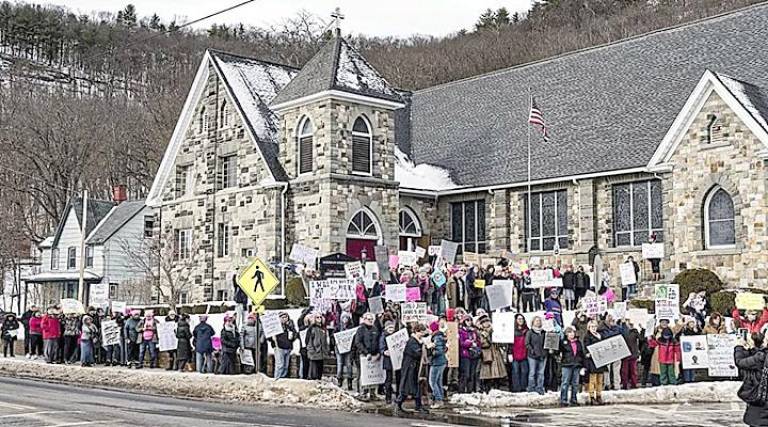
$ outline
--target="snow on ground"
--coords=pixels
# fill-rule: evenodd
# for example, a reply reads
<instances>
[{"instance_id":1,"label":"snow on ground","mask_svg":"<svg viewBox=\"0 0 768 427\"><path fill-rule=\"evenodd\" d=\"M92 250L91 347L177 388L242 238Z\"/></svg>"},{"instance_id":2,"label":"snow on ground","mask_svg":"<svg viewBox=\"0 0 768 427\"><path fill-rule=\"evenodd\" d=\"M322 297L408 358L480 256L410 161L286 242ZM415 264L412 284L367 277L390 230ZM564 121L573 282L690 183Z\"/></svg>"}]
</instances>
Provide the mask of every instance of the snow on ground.
<instances>
[{"instance_id":1,"label":"snow on ground","mask_svg":"<svg viewBox=\"0 0 768 427\"><path fill-rule=\"evenodd\" d=\"M154 369L132 370L114 367L109 368L103 367L84 368L77 365L50 365L43 362L17 358L0 358L0 376L21 377L81 385L99 386L157 394L229 401L269 403L275 405L311 407L330 409L357 410L364 405L348 393L329 383L294 379L275 380L263 375L241 375L225 376L160 370Z\"/></svg>"},{"instance_id":2,"label":"snow on ground","mask_svg":"<svg viewBox=\"0 0 768 427\"><path fill-rule=\"evenodd\" d=\"M733 381L723 381L721 382L703 382L673 386L663 386L630 390L610 391L603 392L603 399L606 404L665 404L695 402L740 402L736 394L741 382ZM535 393L513 393L497 390L493 390L489 393L456 394L450 397L450 403L459 407L480 408L493 408L555 406L559 401L559 392L550 392L542 396ZM582 404L589 401L587 393L580 393L578 399Z\"/></svg>"},{"instance_id":3,"label":"snow on ground","mask_svg":"<svg viewBox=\"0 0 768 427\"><path fill-rule=\"evenodd\" d=\"M438 191L456 188L457 186L450 177L450 172L439 167L427 164L421 164L415 165L413 161L404 153L399 148L395 147L395 180L399 181L401 188L405 188L421 190Z\"/></svg>"}]
</instances>

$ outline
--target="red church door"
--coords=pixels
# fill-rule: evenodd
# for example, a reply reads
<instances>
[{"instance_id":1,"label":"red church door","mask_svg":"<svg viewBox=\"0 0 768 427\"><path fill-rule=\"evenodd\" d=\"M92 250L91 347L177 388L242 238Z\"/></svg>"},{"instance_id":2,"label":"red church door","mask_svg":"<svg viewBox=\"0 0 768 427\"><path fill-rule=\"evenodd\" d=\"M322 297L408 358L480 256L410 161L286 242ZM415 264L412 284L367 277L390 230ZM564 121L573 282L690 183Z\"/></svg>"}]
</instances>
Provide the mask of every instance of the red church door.
<instances>
[{"instance_id":1,"label":"red church door","mask_svg":"<svg viewBox=\"0 0 768 427\"><path fill-rule=\"evenodd\" d=\"M366 239L359 239L347 238L346 243L346 254L357 259L361 259L363 250L367 251L366 252L366 258L370 261L375 259L375 250L376 240Z\"/></svg>"}]
</instances>

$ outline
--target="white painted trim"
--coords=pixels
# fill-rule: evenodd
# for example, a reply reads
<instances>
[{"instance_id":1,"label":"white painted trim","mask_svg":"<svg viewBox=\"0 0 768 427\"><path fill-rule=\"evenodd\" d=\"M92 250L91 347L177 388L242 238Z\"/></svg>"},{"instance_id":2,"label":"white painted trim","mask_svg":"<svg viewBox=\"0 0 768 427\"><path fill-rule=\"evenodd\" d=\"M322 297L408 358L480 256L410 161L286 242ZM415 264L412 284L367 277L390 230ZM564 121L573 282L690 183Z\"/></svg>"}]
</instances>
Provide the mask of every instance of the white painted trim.
<instances>
[{"instance_id":1,"label":"white painted trim","mask_svg":"<svg viewBox=\"0 0 768 427\"><path fill-rule=\"evenodd\" d=\"M394 110L405 107L405 104L398 102L381 99L369 96L362 95L336 90L328 90L319 92L303 97L277 104L270 105L270 108L277 113L293 108L313 102L329 99L333 99L361 104L392 110Z\"/></svg>"},{"instance_id":2,"label":"white painted trim","mask_svg":"<svg viewBox=\"0 0 768 427\"><path fill-rule=\"evenodd\" d=\"M315 141L314 137L315 131L315 127L311 118L307 115L303 115L298 122L295 132L295 139L297 156L296 167L296 176L311 175L315 169ZM301 162L302 157L301 140L307 137L312 137L311 143L312 149L312 157L309 171L303 172L301 170L302 163ZM311 133L305 134L303 132L304 125L309 122L311 126Z\"/></svg>"},{"instance_id":3,"label":"white painted trim","mask_svg":"<svg viewBox=\"0 0 768 427\"><path fill-rule=\"evenodd\" d=\"M399 210L398 215L398 222L399 236L404 237L412 237L419 238L423 236L423 232L420 220L413 209L407 206L404 206ZM399 215L404 212L411 217L413 223L415 224L417 232L414 234L409 233L405 233L400 230Z\"/></svg>"},{"instance_id":4,"label":"white painted trim","mask_svg":"<svg viewBox=\"0 0 768 427\"><path fill-rule=\"evenodd\" d=\"M355 175L368 176L373 176L373 128L369 120L364 114L360 114L352 123L352 127L350 145L350 149L352 153L351 160L351 173ZM354 170L354 138L355 136L368 138L369 164L369 171L367 172ZM359 119L363 120L364 123L368 130L367 133L354 131L354 123Z\"/></svg>"},{"instance_id":5,"label":"white painted trim","mask_svg":"<svg viewBox=\"0 0 768 427\"><path fill-rule=\"evenodd\" d=\"M703 75L662 140L648 164L648 168L652 169L663 163L668 163L696 117L700 112L709 96L714 92L731 108L752 133L768 148L768 130L763 127L741 103L712 71L706 70Z\"/></svg>"},{"instance_id":6,"label":"white painted trim","mask_svg":"<svg viewBox=\"0 0 768 427\"><path fill-rule=\"evenodd\" d=\"M372 210L365 206L355 211L346 222L345 239L364 240L369 240L376 241L380 244L383 244L383 237L382 228L379 221L377 217ZM364 212L371 220L373 224L377 234L376 238L370 236L356 235L351 235L347 233L349 226L356 215L361 212ZM361 230L362 233L366 230Z\"/></svg>"},{"instance_id":7,"label":"white painted trim","mask_svg":"<svg viewBox=\"0 0 768 427\"><path fill-rule=\"evenodd\" d=\"M736 236L735 229L735 211L736 207L733 201L733 197L729 192L718 185L717 185L710 189L704 202L704 219L703 217L704 225L705 251L706 250L734 249L737 244L715 245L710 244L709 216L710 204L713 196L721 190L725 192L729 197L734 208L734 241Z\"/></svg>"}]
</instances>

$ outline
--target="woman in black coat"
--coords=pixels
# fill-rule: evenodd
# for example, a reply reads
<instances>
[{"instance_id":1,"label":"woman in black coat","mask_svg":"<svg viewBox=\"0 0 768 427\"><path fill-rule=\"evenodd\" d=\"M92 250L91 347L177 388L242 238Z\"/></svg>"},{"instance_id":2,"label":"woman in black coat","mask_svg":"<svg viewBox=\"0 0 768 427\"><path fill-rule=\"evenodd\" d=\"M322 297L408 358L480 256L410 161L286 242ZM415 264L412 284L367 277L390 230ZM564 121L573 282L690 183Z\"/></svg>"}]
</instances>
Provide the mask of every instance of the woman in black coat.
<instances>
[{"instance_id":1,"label":"woman in black coat","mask_svg":"<svg viewBox=\"0 0 768 427\"><path fill-rule=\"evenodd\" d=\"M584 355L586 359L585 367L589 376L588 389L590 400L590 404L602 405L602 393L604 386L604 373L608 371L607 364L598 368L594 362L589 351L589 346L600 342L603 338L597 331L597 320L592 320L588 323L587 332L583 343Z\"/></svg>"},{"instance_id":2,"label":"woman in black coat","mask_svg":"<svg viewBox=\"0 0 768 427\"><path fill-rule=\"evenodd\" d=\"M236 373L235 367L236 365L236 352L239 346L240 342L239 334L234 326L232 318L226 317L224 320L224 326L221 332L221 352L222 354L221 363L218 374L231 375Z\"/></svg>"},{"instance_id":3,"label":"woman in black coat","mask_svg":"<svg viewBox=\"0 0 768 427\"><path fill-rule=\"evenodd\" d=\"M183 313L177 323L176 336L178 341L176 353L177 352L176 369L180 371L184 371L188 362L192 360L193 355L190 340L192 337L189 321L189 316Z\"/></svg>"},{"instance_id":4,"label":"woman in black coat","mask_svg":"<svg viewBox=\"0 0 768 427\"><path fill-rule=\"evenodd\" d=\"M763 391L763 396L760 396L760 382L763 381L768 385L768 378L764 379L762 377L767 351L764 347L764 335L760 333L756 333L752 335L754 347L748 350L743 346L736 346L734 356L736 365L743 376L744 380L742 385L736 394L748 404L743 419L746 424L752 427L759 427L768 426L768 407L766 409L768 389Z\"/></svg>"},{"instance_id":5,"label":"woman in black coat","mask_svg":"<svg viewBox=\"0 0 768 427\"><path fill-rule=\"evenodd\" d=\"M422 345L421 341L426 329L424 325L416 324L408 341L404 350L401 368L401 378L398 396L396 400L395 415L398 416L403 409L402 405L408 396L414 397L416 411L424 413L429 412L422 407L421 396L421 389L419 386L419 373L422 356Z\"/></svg>"}]
</instances>

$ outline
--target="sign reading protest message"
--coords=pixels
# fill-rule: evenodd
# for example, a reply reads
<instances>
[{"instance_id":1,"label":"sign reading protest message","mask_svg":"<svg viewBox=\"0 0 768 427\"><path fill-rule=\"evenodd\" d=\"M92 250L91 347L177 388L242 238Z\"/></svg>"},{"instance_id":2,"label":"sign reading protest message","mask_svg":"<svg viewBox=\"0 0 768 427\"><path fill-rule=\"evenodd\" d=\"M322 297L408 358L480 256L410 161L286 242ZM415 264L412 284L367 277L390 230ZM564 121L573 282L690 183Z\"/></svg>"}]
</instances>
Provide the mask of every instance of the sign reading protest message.
<instances>
[{"instance_id":1,"label":"sign reading protest message","mask_svg":"<svg viewBox=\"0 0 768 427\"><path fill-rule=\"evenodd\" d=\"M361 387L381 384L385 383L386 373L383 367L383 358L380 357L369 359L365 356L360 356L360 383Z\"/></svg>"},{"instance_id":2,"label":"sign reading protest message","mask_svg":"<svg viewBox=\"0 0 768 427\"><path fill-rule=\"evenodd\" d=\"M163 351L176 350L178 345L178 341L175 334L177 326L175 322L164 322L158 324L157 330L158 334L158 345L159 351Z\"/></svg>"},{"instance_id":3,"label":"sign reading protest message","mask_svg":"<svg viewBox=\"0 0 768 427\"><path fill-rule=\"evenodd\" d=\"M445 240L441 240L441 245L440 256L449 264L454 264L459 244L454 242Z\"/></svg>"},{"instance_id":4,"label":"sign reading protest message","mask_svg":"<svg viewBox=\"0 0 768 427\"><path fill-rule=\"evenodd\" d=\"M458 329L458 322L446 322L447 329L446 333L447 343L447 350L446 355L448 362L448 368L455 368L459 366L459 352Z\"/></svg>"},{"instance_id":5,"label":"sign reading protest message","mask_svg":"<svg viewBox=\"0 0 768 427\"><path fill-rule=\"evenodd\" d=\"M514 281L508 280L495 280L494 284L485 288L485 292L487 296L490 310L495 311L513 305L513 299Z\"/></svg>"},{"instance_id":6,"label":"sign reading protest message","mask_svg":"<svg viewBox=\"0 0 768 427\"><path fill-rule=\"evenodd\" d=\"M266 312L262 315L261 315L260 319L264 334L266 338L271 338L282 333L283 329L279 316L278 312L274 311L269 311L271 312Z\"/></svg>"},{"instance_id":7,"label":"sign reading protest message","mask_svg":"<svg viewBox=\"0 0 768 427\"><path fill-rule=\"evenodd\" d=\"M706 335L694 335L692 336L682 336L681 339L682 363L684 369L703 369L709 367L708 349Z\"/></svg>"},{"instance_id":8,"label":"sign reading protest message","mask_svg":"<svg viewBox=\"0 0 768 427\"><path fill-rule=\"evenodd\" d=\"M657 320L665 319L672 320L680 318L679 303L679 286L676 284L657 284L655 287L655 312Z\"/></svg>"},{"instance_id":9,"label":"sign reading protest message","mask_svg":"<svg viewBox=\"0 0 768 427\"><path fill-rule=\"evenodd\" d=\"M101 284L91 284L89 288L89 304L94 307L101 308L106 310L109 306L109 283L103 283Z\"/></svg>"},{"instance_id":10,"label":"sign reading protest message","mask_svg":"<svg viewBox=\"0 0 768 427\"><path fill-rule=\"evenodd\" d=\"M505 343L509 344L514 343L515 334L514 330L515 326L515 319L516 313L510 312L499 312L493 313L492 317L494 330L493 329L492 339L494 343Z\"/></svg>"},{"instance_id":11,"label":"sign reading protest message","mask_svg":"<svg viewBox=\"0 0 768 427\"><path fill-rule=\"evenodd\" d=\"M404 325L410 322L420 321L426 317L427 313L427 307L426 302L407 302L401 304L401 318Z\"/></svg>"},{"instance_id":12,"label":"sign reading protest message","mask_svg":"<svg viewBox=\"0 0 768 427\"><path fill-rule=\"evenodd\" d=\"M350 352L353 341L357 331L359 327L348 329L334 334L334 338L336 345L336 350L341 354L345 354Z\"/></svg>"},{"instance_id":13,"label":"sign reading protest message","mask_svg":"<svg viewBox=\"0 0 768 427\"><path fill-rule=\"evenodd\" d=\"M368 298L369 310L371 313L375 314L379 314L384 312L382 296L378 296L376 297L372 297Z\"/></svg>"},{"instance_id":14,"label":"sign reading protest message","mask_svg":"<svg viewBox=\"0 0 768 427\"><path fill-rule=\"evenodd\" d=\"M421 299L421 295L420 288L418 287L407 287L406 290L406 300L409 302L413 302L418 301Z\"/></svg>"},{"instance_id":15,"label":"sign reading protest message","mask_svg":"<svg viewBox=\"0 0 768 427\"><path fill-rule=\"evenodd\" d=\"M241 364L249 366L255 366L253 355L250 349L238 349L237 351L240 358L240 360Z\"/></svg>"},{"instance_id":16,"label":"sign reading protest message","mask_svg":"<svg viewBox=\"0 0 768 427\"><path fill-rule=\"evenodd\" d=\"M632 355L631 354L622 335L618 335L588 346L587 348L596 367L599 368Z\"/></svg>"},{"instance_id":17,"label":"sign reading protest message","mask_svg":"<svg viewBox=\"0 0 768 427\"><path fill-rule=\"evenodd\" d=\"M417 246L414 250L414 252L418 257L419 259L423 258L426 254L426 249Z\"/></svg>"},{"instance_id":18,"label":"sign reading protest message","mask_svg":"<svg viewBox=\"0 0 768 427\"><path fill-rule=\"evenodd\" d=\"M560 339L560 335L555 332L546 332L545 336L544 347L545 350L559 350Z\"/></svg>"},{"instance_id":19,"label":"sign reading protest message","mask_svg":"<svg viewBox=\"0 0 768 427\"><path fill-rule=\"evenodd\" d=\"M410 267L416 265L417 265L419 257L416 253L409 251L399 251L398 254L399 264L406 267Z\"/></svg>"},{"instance_id":20,"label":"sign reading protest message","mask_svg":"<svg viewBox=\"0 0 768 427\"><path fill-rule=\"evenodd\" d=\"M709 361L708 370L709 377L733 377L738 376L738 370L735 365L734 350L738 339L738 335L718 334L710 334L706 336L708 351L707 357Z\"/></svg>"},{"instance_id":21,"label":"sign reading protest message","mask_svg":"<svg viewBox=\"0 0 768 427\"><path fill-rule=\"evenodd\" d=\"M737 294L735 300L735 304L738 309L745 310L751 310L762 311L765 307L765 302L764 295L760 294L748 293L741 293Z\"/></svg>"},{"instance_id":22,"label":"sign reading protest message","mask_svg":"<svg viewBox=\"0 0 768 427\"><path fill-rule=\"evenodd\" d=\"M633 285L637 283L637 278L635 273L634 264L632 263L620 263L620 268L621 282L623 286Z\"/></svg>"},{"instance_id":23,"label":"sign reading protest message","mask_svg":"<svg viewBox=\"0 0 768 427\"><path fill-rule=\"evenodd\" d=\"M375 261L378 266L380 279L384 281L388 281L390 279L389 264L388 265L389 257L388 250L386 246L377 246L374 248L375 256Z\"/></svg>"},{"instance_id":24,"label":"sign reading protest message","mask_svg":"<svg viewBox=\"0 0 768 427\"><path fill-rule=\"evenodd\" d=\"M393 368L395 371L401 368L403 357L403 353L409 337L406 329L404 328L384 338L386 339L387 347Z\"/></svg>"},{"instance_id":25,"label":"sign reading protest message","mask_svg":"<svg viewBox=\"0 0 768 427\"><path fill-rule=\"evenodd\" d=\"M294 243L292 247L291 251L289 255L289 259L297 262L301 262L310 267L314 267L319 251L313 248L296 243Z\"/></svg>"},{"instance_id":26,"label":"sign reading protest message","mask_svg":"<svg viewBox=\"0 0 768 427\"><path fill-rule=\"evenodd\" d=\"M111 304L111 312L114 314L118 313L125 314L125 313L127 306L127 302L123 301L112 301Z\"/></svg>"},{"instance_id":27,"label":"sign reading protest message","mask_svg":"<svg viewBox=\"0 0 768 427\"><path fill-rule=\"evenodd\" d=\"M463 262L466 264L479 265L480 261L480 258L478 254L473 252L465 251L462 255Z\"/></svg>"},{"instance_id":28,"label":"sign reading protest message","mask_svg":"<svg viewBox=\"0 0 768 427\"><path fill-rule=\"evenodd\" d=\"M626 313L626 317L634 328L644 328L648 322L649 314L647 309L635 308L629 308Z\"/></svg>"},{"instance_id":29,"label":"sign reading protest message","mask_svg":"<svg viewBox=\"0 0 768 427\"><path fill-rule=\"evenodd\" d=\"M86 314L82 303L76 299L61 299L60 302L63 314Z\"/></svg>"},{"instance_id":30,"label":"sign reading protest message","mask_svg":"<svg viewBox=\"0 0 768 427\"><path fill-rule=\"evenodd\" d=\"M102 342L102 346L105 347L113 345L118 345L120 342L120 328L115 320L106 320L101 323L102 332L101 330Z\"/></svg>"},{"instance_id":31,"label":"sign reading protest message","mask_svg":"<svg viewBox=\"0 0 768 427\"><path fill-rule=\"evenodd\" d=\"M553 278L553 273L551 269L540 269L536 270L530 270L530 278L531 282L529 286L531 288L542 288L549 287Z\"/></svg>"},{"instance_id":32,"label":"sign reading protest message","mask_svg":"<svg viewBox=\"0 0 768 427\"><path fill-rule=\"evenodd\" d=\"M440 256L441 254L441 246L434 245L430 245L427 252L429 256Z\"/></svg>"},{"instance_id":33,"label":"sign reading protest message","mask_svg":"<svg viewBox=\"0 0 768 427\"><path fill-rule=\"evenodd\" d=\"M323 294L323 299L332 300L347 300L356 299L355 286L356 288L355 282L347 279L328 279Z\"/></svg>"},{"instance_id":34,"label":"sign reading protest message","mask_svg":"<svg viewBox=\"0 0 768 427\"><path fill-rule=\"evenodd\" d=\"M623 319L626 317L627 311L627 302L614 302L613 307L614 312L615 316L613 316L617 319Z\"/></svg>"},{"instance_id":35,"label":"sign reading protest message","mask_svg":"<svg viewBox=\"0 0 768 427\"><path fill-rule=\"evenodd\" d=\"M663 243L646 243L642 245L642 255L643 259L661 259L665 256Z\"/></svg>"},{"instance_id":36,"label":"sign reading protest message","mask_svg":"<svg viewBox=\"0 0 768 427\"><path fill-rule=\"evenodd\" d=\"M405 302L407 297L405 284L391 284L386 286L385 291L385 297L387 301L400 302Z\"/></svg>"},{"instance_id":37,"label":"sign reading protest message","mask_svg":"<svg viewBox=\"0 0 768 427\"><path fill-rule=\"evenodd\" d=\"M363 276L363 271L361 262L357 261L347 263L344 265L346 277L349 280L355 282Z\"/></svg>"}]
</instances>

